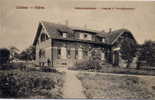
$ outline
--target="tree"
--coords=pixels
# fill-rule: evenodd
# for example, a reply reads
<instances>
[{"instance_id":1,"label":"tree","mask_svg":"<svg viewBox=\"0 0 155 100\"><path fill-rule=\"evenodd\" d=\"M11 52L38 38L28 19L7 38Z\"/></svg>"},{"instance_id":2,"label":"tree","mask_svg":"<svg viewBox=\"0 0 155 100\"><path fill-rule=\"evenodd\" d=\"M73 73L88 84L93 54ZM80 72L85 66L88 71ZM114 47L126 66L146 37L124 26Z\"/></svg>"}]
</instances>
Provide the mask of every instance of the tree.
<instances>
[{"instance_id":1,"label":"tree","mask_svg":"<svg viewBox=\"0 0 155 100\"><path fill-rule=\"evenodd\" d=\"M30 46L30 47L22 51L20 55L20 59L25 60L34 60L35 58L35 47L34 46Z\"/></svg>"},{"instance_id":2,"label":"tree","mask_svg":"<svg viewBox=\"0 0 155 100\"><path fill-rule=\"evenodd\" d=\"M152 66L155 61L155 50L154 46L155 48L155 43L153 41L149 40L147 42L146 40L142 46L141 45L141 50L138 52L140 52L139 59L140 61L144 60L142 61L146 61L149 66Z\"/></svg>"},{"instance_id":3,"label":"tree","mask_svg":"<svg viewBox=\"0 0 155 100\"><path fill-rule=\"evenodd\" d=\"M11 56L11 60L16 59L18 58L20 50L16 47L14 46L10 46L12 47L9 47L10 54Z\"/></svg>"},{"instance_id":4,"label":"tree","mask_svg":"<svg viewBox=\"0 0 155 100\"><path fill-rule=\"evenodd\" d=\"M132 62L134 57L136 56L137 46L136 42L132 39L128 37L127 37L122 41L121 46L121 47L120 51L122 59L127 61L127 67L126 65L127 68L131 66L130 65Z\"/></svg>"}]
</instances>

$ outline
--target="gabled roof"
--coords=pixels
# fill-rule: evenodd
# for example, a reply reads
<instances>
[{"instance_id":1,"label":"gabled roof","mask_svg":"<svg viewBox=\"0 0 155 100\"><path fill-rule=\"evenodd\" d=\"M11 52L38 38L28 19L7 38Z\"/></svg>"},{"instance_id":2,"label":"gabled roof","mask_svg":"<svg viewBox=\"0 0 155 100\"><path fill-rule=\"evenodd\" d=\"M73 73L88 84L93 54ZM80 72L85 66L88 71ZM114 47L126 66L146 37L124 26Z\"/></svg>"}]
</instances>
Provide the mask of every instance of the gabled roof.
<instances>
[{"instance_id":1,"label":"gabled roof","mask_svg":"<svg viewBox=\"0 0 155 100\"><path fill-rule=\"evenodd\" d=\"M33 45L36 45L37 40L39 36L41 29L44 28L46 32L47 32L51 39L54 35L55 34L57 34L61 32L72 33L73 32L72 29L64 25L58 24L53 23L44 21L40 21L39 24L36 35L34 40Z\"/></svg>"},{"instance_id":2,"label":"gabled roof","mask_svg":"<svg viewBox=\"0 0 155 100\"><path fill-rule=\"evenodd\" d=\"M53 33L57 33L61 32L72 33L73 32L72 29L64 25L52 23L51 22L41 21L41 23L44 27L50 36L52 32Z\"/></svg>"},{"instance_id":3,"label":"gabled roof","mask_svg":"<svg viewBox=\"0 0 155 100\"><path fill-rule=\"evenodd\" d=\"M54 33L64 32L69 33L73 33L73 31L82 31L84 32L95 33L96 35L97 31L84 28L69 26L69 27L65 25L52 23L51 22L41 21L41 24L45 27L43 28L47 28L46 29L49 34Z\"/></svg>"},{"instance_id":4,"label":"gabled roof","mask_svg":"<svg viewBox=\"0 0 155 100\"><path fill-rule=\"evenodd\" d=\"M65 25L52 23L50 22L43 21L39 22L39 27L38 25L37 33L34 40L33 45L35 45L37 41L37 37L38 38L42 27L43 27L50 37L51 38L56 38L52 36L54 36L54 34L64 33L62 32L70 33L74 33L74 31L88 32L89 33L96 34L96 31L92 30L94 31L87 29L80 28L74 27L69 27Z\"/></svg>"},{"instance_id":5,"label":"gabled roof","mask_svg":"<svg viewBox=\"0 0 155 100\"><path fill-rule=\"evenodd\" d=\"M97 35L96 36L103 38L105 38L105 43L111 45L113 45L122 34L127 33L136 41L133 36L131 32L129 30L125 29L121 29L113 31L109 33L105 32L101 31L103 32L94 31L94 30L79 28L75 27L69 27L65 25L57 24L49 22L44 21L40 21L42 22L39 22L39 24L38 28L37 33L34 40L33 45L36 45L37 40L39 36L41 29L44 28L46 32L47 32L51 39L52 38L57 38L53 36L56 34L58 34L62 32L70 33L74 33L74 31L79 31L92 33Z\"/></svg>"},{"instance_id":6,"label":"gabled roof","mask_svg":"<svg viewBox=\"0 0 155 100\"><path fill-rule=\"evenodd\" d=\"M132 34L129 30L125 29L118 29L120 30L116 30L109 33L107 33L104 35L106 39L107 43L113 45L122 34L127 33L134 39L133 35Z\"/></svg>"},{"instance_id":7,"label":"gabled roof","mask_svg":"<svg viewBox=\"0 0 155 100\"><path fill-rule=\"evenodd\" d=\"M120 29L118 30L112 31L111 33L107 34L108 43L111 44L113 44L119 37L120 36L125 32L129 32L129 33L131 32L126 29Z\"/></svg>"},{"instance_id":8,"label":"gabled roof","mask_svg":"<svg viewBox=\"0 0 155 100\"><path fill-rule=\"evenodd\" d=\"M133 35L132 34L129 30L125 29L119 29L114 31L113 31L109 33L110 32L100 32L96 35L99 37L104 38L106 39L106 43L112 45L113 45L122 34L126 33L130 34L130 36L134 39Z\"/></svg>"},{"instance_id":9,"label":"gabled roof","mask_svg":"<svg viewBox=\"0 0 155 100\"><path fill-rule=\"evenodd\" d=\"M70 28L74 31L75 31L88 32L88 33L97 34L98 32L98 31L87 28L79 27L70 26Z\"/></svg>"},{"instance_id":10,"label":"gabled roof","mask_svg":"<svg viewBox=\"0 0 155 100\"><path fill-rule=\"evenodd\" d=\"M104 38L107 33L108 32L102 31L98 31L100 32L97 32L96 36Z\"/></svg>"}]
</instances>

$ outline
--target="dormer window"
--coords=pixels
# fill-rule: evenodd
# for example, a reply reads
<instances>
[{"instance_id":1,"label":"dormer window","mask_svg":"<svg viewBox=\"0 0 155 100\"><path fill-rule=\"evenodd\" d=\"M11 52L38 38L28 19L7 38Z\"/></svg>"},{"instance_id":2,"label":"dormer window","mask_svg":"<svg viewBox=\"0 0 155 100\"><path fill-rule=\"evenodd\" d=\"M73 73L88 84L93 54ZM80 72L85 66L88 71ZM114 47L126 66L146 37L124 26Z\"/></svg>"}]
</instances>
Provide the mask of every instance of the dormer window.
<instances>
[{"instance_id":1,"label":"dormer window","mask_svg":"<svg viewBox=\"0 0 155 100\"><path fill-rule=\"evenodd\" d=\"M84 34L84 38L87 38L89 36L86 34Z\"/></svg>"},{"instance_id":2,"label":"dormer window","mask_svg":"<svg viewBox=\"0 0 155 100\"><path fill-rule=\"evenodd\" d=\"M87 33L80 33L80 34L79 38L83 40L92 40L92 35Z\"/></svg>"},{"instance_id":3,"label":"dormer window","mask_svg":"<svg viewBox=\"0 0 155 100\"><path fill-rule=\"evenodd\" d=\"M62 37L65 38L67 37L67 33L62 33Z\"/></svg>"},{"instance_id":4,"label":"dormer window","mask_svg":"<svg viewBox=\"0 0 155 100\"><path fill-rule=\"evenodd\" d=\"M66 38L67 37L67 33L60 33L61 37Z\"/></svg>"},{"instance_id":5,"label":"dormer window","mask_svg":"<svg viewBox=\"0 0 155 100\"><path fill-rule=\"evenodd\" d=\"M102 38L102 42L105 43L105 38Z\"/></svg>"}]
</instances>

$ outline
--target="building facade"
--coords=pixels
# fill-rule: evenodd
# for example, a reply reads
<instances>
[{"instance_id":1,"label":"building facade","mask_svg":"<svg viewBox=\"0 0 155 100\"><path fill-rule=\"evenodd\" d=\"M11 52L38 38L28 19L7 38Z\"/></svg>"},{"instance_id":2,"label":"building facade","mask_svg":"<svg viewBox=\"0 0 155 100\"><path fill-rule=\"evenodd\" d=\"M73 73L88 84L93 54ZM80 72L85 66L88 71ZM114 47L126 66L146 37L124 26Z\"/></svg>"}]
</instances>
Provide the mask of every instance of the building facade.
<instances>
[{"instance_id":1,"label":"building facade","mask_svg":"<svg viewBox=\"0 0 155 100\"><path fill-rule=\"evenodd\" d=\"M69 66L74 66L75 64L85 60L87 60L92 57L91 53L93 50L97 51L100 55L100 59L109 62L109 63L119 65L119 43L124 35L124 39L125 38L124 34L128 34L130 38L134 39L130 31L124 29L107 33L103 32L99 32L86 29L69 27L64 25L56 24L48 22L42 21L38 24L38 28L33 44L36 48L36 62L38 65L45 66L61 67L62 66L66 67Z\"/></svg>"}]
</instances>

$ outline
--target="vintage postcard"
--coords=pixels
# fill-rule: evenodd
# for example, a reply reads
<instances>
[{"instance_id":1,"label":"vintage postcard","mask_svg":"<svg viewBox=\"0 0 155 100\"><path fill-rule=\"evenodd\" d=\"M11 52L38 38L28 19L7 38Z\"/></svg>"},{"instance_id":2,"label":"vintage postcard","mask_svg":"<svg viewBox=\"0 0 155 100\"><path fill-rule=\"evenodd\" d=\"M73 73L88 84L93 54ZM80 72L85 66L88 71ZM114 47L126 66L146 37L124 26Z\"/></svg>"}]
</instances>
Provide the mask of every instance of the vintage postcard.
<instances>
[{"instance_id":1,"label":"vintage postcard","mask_svg":"<svg viewBox=\"0 0 155 100\"><path fill-rule=\"evenodd\" d=\"M14 99L89 99L110 99L125 100L129 99L140 100L151 100L155 99L155 1L112 1L90 0L13 0L0 0L0 98L5 99L5 98Z\"/></svg>"}]
</instances>

